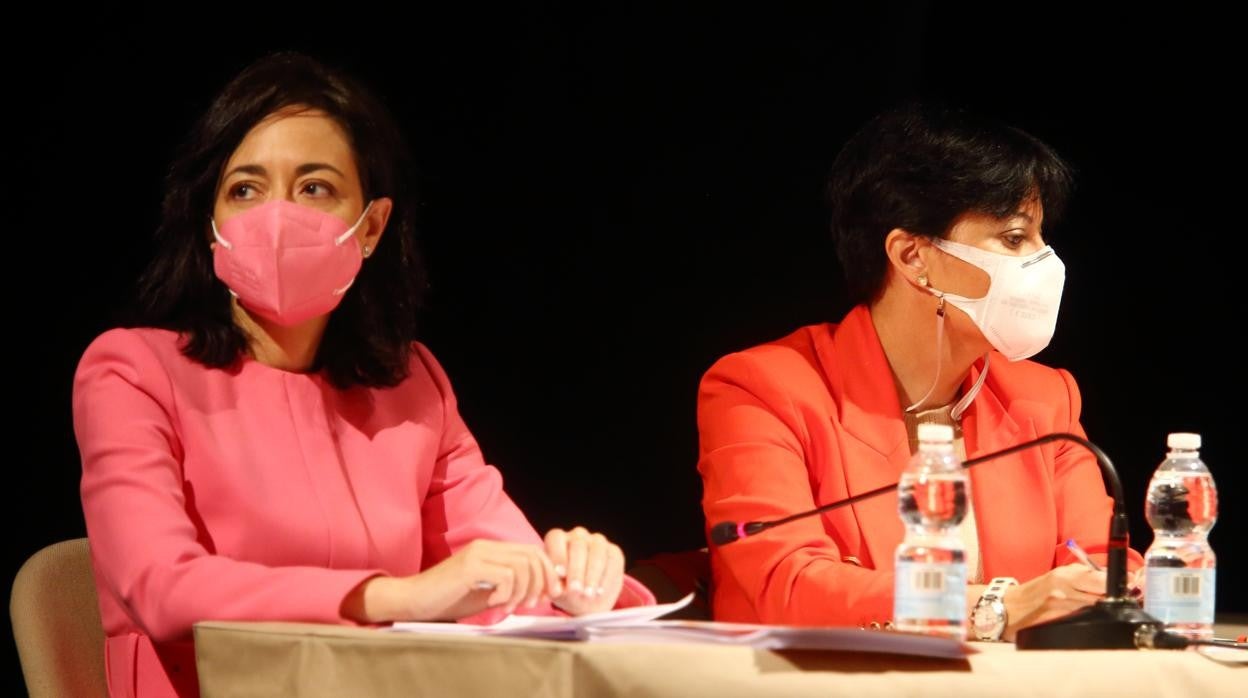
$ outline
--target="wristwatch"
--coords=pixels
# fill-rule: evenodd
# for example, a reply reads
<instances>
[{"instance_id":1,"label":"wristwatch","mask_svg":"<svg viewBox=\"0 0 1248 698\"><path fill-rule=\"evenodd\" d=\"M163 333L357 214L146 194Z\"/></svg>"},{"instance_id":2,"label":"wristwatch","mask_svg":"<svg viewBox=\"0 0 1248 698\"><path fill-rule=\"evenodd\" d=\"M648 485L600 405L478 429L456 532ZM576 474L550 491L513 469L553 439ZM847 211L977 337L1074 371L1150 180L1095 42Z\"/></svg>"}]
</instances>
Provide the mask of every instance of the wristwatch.
<instances>
[{"instance_id":1,"label":"wristwatch","mask_svg":"<svg viewBox=\"0 0 1248 698\"><path fill-rule=\"evenodd\" d=\"M987 589L979 599L971 613L971 623L974 635L980 641L1000 641L1007 625L1008 619L1003 599L1006 590L1011 586L1017 585L1017 580L1009 577L998 577L992 579Z\"/></svg>"}]
</instances>

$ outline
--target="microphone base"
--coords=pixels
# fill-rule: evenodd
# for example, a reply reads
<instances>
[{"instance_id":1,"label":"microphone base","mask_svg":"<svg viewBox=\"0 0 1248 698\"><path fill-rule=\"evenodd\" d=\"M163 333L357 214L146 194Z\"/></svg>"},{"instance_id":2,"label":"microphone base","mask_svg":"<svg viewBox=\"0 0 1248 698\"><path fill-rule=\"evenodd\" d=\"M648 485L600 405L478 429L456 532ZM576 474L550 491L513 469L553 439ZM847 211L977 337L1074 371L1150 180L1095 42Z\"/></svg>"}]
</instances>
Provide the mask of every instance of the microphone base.
<instances>
[{"instance_id":1,"label":"microphone base","mask_svg":"<svg viewBox=\"0 0 1248 698\"><path fill-rule=\"evenodd\" d=\"M1067 616L1019 630L1016 636L1016 647L1021 650L1118 649L1137 649L1136 636L1141 627L1152 625L1159 629L1164 627L1161 622L1144 612L1136 602L1128 599L1106 599Z\"/></svg>"}]
</instances>

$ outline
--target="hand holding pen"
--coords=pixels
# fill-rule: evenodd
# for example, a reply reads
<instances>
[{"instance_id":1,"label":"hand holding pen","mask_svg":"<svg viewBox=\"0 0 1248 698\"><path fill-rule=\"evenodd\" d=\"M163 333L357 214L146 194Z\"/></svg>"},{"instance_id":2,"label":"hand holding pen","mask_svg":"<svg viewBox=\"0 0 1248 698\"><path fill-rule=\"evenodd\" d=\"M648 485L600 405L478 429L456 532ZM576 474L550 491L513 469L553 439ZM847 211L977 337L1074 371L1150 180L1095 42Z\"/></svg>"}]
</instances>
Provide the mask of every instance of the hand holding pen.
<instances>
[{"instance_id":1,"label":"hand holding pen","mask_svg":"<svg viewBox=\"0 0 1248 698\"><path fill-rule=\"evenodd\" d=\"M1078 544L1073 538L1066 541L1066 546L1079 561L1097 571L1103 571L1103 568L1089 557L1087 553Z\"/></svg>"},{"instance_id":2,"label":"hand holding pen","mask_svg":"<svg viewBox=\"0 0 1248 698\"><path fill-rule=\"evenodd\" d=\"M1103 571L1103 567L1090 558L1091 557L1084 551L1073 538L1066 541L1066 546L1079 561L1096 571ZM1129 595L1135 598L1141 597L1143 593L1142 588L1142 568L1133 573L1129 589Z\"/></svg>"}]
</instances>

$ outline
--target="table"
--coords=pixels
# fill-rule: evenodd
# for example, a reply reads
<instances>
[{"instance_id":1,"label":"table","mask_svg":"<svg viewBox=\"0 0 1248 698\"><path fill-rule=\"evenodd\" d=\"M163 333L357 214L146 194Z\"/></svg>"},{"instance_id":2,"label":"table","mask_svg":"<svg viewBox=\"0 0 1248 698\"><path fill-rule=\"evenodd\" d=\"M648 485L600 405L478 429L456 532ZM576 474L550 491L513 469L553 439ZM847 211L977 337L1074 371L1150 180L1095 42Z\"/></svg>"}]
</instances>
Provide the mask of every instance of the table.
<instances>
[{"instance_id":1,"label":"table","mask_svg":"<svg viewBox=\"0 0 1248 698\"><path fill-rule=\"evenodd\" d=\"M976 643L979 652L961 661L856 653L756 650L751 648L701 645L581 643L505 638L393 633L372 629L293 623L202 622L195 626L197 661L203 698L219 696L538 696L556 698L576 696L669 696L719 698L774 696L919 696L928 697L1109 695L1152 696L1242 696L1248 681L1248 666L1219 664L1192 651L1016 651L1012 645Z\"/></svg>"}]
</instances>

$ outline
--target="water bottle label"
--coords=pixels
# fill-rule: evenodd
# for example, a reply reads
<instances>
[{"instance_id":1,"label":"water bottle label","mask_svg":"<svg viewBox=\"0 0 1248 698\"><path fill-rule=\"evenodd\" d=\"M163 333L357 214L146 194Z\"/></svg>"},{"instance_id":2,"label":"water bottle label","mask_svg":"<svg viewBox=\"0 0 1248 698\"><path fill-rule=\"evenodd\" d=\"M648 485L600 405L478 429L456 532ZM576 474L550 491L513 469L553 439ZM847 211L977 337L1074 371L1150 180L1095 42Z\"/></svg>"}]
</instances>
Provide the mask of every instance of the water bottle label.
<instances>
[{"instance_id":1,"label":"water bottle label","mask_svg":"<svg viewBox=\"0 0 1248 698\"><path fill-rule=\"evenodd\" d=\"M1210 623L1214 622L1216 568L1186 568L1148 567L1146 574L1145 611L1164 623Z\"/></svg>"},{"instance_id":2,"label":"water bottle label","mask_svg":"<svg viewBox=\"0 0 1248 698\"><path fill-rule=\"evenodd\" d=\"M894 616L898 619L914 619L947 620L956 622L964 621L966 614L966 572L964 563L937 563L897 562L895 576L895 603Z\"/></svg>"}]
</instances>

